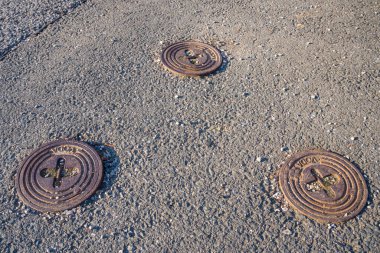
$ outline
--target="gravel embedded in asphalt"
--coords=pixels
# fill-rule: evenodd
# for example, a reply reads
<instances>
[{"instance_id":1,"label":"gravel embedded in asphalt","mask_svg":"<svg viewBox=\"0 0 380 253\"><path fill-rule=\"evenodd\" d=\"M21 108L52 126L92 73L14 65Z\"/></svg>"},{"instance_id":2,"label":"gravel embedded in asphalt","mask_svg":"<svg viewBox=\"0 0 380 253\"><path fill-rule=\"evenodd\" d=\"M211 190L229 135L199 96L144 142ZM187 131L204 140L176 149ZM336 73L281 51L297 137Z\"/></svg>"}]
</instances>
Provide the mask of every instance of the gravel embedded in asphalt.
<instances>
[{"instance_id":1,"label":"gravel embedded in asphalt","mask_svg":"<svg viewBox=\"0 0 380 253\"><path fill-rule=\"evenodd\" d=\"M32 36L38 34L50 24L52 24L64 15L73 10L85 2L87 0L57 0L59 1L51 0L23 0L19 1L3 0L0 3L0 61L12 50L15 49L18 45Z\"/></svg>"},{"instance_id":2,"label":"gravel embedded in asphalt","mask_svg":"<svg viewBox=\"0 0 380 253\"><path fill-rule=\"evenodd\" d=\"M88 2L46 28L42 33L19 45L0 62L0 132L1 136L0 183L0 252L83 252L376 252L380 247L379 195L380 117L379 3L375 1L315 1L311 4L301 0L271 1L246 0L186 1L172 0L96 1ZM370 195L367 206L358 217L342 224L319 224L295 212L282 199L275 173L288 155L308 148L323 148L342 154L357 165L366 178ZM25 157L42 143L63 137L68 137L89 142L104 156L105 170L104 182L96 194L79 207L56 214L41 214L25 206L16 195L14 180L17 168ZM209 43L222 50L228 61L219 73L203 78L180 78L166 71L159 62L161 50L170 43L187 39L195 39ZM267 159L263 164L256 161L258 155ZM318 99L310 99L312 94L318 94ZM288 152L281 151L286 144Z\"/></svg>"}]
</instances>

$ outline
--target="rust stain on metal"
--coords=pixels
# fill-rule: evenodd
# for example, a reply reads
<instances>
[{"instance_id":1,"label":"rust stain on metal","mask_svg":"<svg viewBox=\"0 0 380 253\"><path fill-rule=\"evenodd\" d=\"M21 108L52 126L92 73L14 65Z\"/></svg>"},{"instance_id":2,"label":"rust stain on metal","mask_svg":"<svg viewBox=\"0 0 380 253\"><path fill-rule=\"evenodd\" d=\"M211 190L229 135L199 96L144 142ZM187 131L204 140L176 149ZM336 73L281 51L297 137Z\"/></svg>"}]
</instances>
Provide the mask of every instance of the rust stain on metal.
<instances>
[{"instance_id":1,"label":"rust stain on metal","mask_svg":"<svg viewBox=\"0 0 380 253\"><path fill-rule=\"evenodd\" d=\"M222 65L223 61L220 51L214 47L210 45L204 43L193 41L186 41L182 42L178 42L171 45L164 49L161 56L161 60L165 67L171 71L177 74L188 76L201 76L210 74L218 69Z\"/></svg>"},{"instance_id":2,"label":"rust stain on metal","mask_svg":"<svg viewBox=\"0 0 380 253\"><path fill-rule=\"evenodd\" d=\"M71 140L57 140L43 145L34 151L24 160L19 169L16 176L16 186L19 197L25 204L39 211L46 212L54 212L61 211L75 207L92 195L97 189L101 183L103 176L103 166L100 158L95 149L85 143Z\"/></svg>"},{"instance_id":3,"label":"rust stain on metal","mask_svg":"<svg viewBox=\"0 0 380 253\"><path fill-rule=\"evenodd\" d=\"M363 209L366 204L368 193L366 182L361 174L355 166L343 157L335 153L322 150L308 150L294 155L280 168L279 177L280 188L289 204L298 212L315 220L322 223L328 222L335 223L346 221L355 217Z\"/></svg>"}]
</instances>

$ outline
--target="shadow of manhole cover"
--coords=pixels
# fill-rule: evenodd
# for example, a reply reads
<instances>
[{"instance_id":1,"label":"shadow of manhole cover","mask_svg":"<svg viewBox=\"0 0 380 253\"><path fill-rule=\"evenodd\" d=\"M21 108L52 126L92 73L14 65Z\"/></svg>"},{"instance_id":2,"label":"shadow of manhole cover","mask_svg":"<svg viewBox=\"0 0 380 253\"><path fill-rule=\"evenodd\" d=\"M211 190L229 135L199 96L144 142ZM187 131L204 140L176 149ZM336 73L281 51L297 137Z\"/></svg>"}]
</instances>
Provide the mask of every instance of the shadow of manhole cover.
<instances>
[{"instance_id":1,"label":"shadow of manhole cover","mask_svg":"<svg viewBox=\"0 0 380 253\"><path fill-rule=\"evenodd\" d=\"M90 146L82 142L70 140L57 140L43 145L34 151L24 160L19 169L16 176L16 186L19 197L25 204L39 211L46 212L54 212L61 211L75 207L81 203L93 194L101 183L103 175L103 168L101 159L95 150Z\"/></svg>"},{"instance_id":2,"label":"shadow of manhole cover","mask_svg":"<svg viewBox=\"0 0 380 253\"><path fill-rule=\"evenodd\" d=\"M346 159L339 155L331 152L320 150L310 150L295 154L289 158L285 164L280 168L279 179L280 187L288 203L298 212L320 222L326 222L339 223L350 219L354 217L363 209L366 204L368 193L367 186L363 177L356 167Z\"/></svg>"},{"instance_id":3,"label":"shadow of manhole cover","mask_svg":"<svg viewBox=\"0 0 380 253\"><path fill-rule=\"evenodd\" d=\"M222 56L219 50L210 45L204 43L193 41L187 41L183 42L179 42L172 44L164 49L161 56L161 60L164 66L169 70L177 74L188 76L202 76L210 74L217 70L221 66L223 62Z\"/></svg>"}]
</instances>

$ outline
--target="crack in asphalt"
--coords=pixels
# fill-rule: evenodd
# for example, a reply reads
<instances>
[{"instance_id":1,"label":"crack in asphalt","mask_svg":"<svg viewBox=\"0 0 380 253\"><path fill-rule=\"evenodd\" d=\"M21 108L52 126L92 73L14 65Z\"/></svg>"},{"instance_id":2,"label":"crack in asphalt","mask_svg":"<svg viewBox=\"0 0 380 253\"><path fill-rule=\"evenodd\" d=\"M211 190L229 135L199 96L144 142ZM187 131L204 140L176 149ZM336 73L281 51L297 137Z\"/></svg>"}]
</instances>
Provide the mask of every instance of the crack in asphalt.
<instances>
[{"instance_id":1,"label":"crack in asphalt","mask_svg":"<svg viewBox=\"0 0 380 253\"><path fill-rule=\"evenodd\" d=\"M48 0L39 4L28 1L24 3L16 3L9 1L2 2L0 6L0 61L4 60L7 55L18 47L22 43L31 37L40 35L46 28L58 21L63 17L87 2L87 0L75 0L52 3Z\"/></svg>"}]
</instances>

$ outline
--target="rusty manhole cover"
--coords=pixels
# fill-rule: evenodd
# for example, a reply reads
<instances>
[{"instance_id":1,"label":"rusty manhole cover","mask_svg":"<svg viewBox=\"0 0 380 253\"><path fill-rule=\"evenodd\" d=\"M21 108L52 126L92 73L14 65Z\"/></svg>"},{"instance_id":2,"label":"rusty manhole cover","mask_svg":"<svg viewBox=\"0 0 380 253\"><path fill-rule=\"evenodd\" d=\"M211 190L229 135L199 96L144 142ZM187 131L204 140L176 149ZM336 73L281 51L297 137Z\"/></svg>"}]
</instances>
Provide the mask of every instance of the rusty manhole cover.
<instances>
[{"instance_id":1,"label":"rusty manhole cover","mask_svg":"<svg viewBox=\"0 0 380 253\"><path fill-rule=\"evenodd\" d=\"M201 76L209 74L217 70L221 66L223 62L221 54L218 49L214 48L214 47L204 43L193 41L187 41L183 42L178 42L171 45L164 49L161 56L161 60L165 67L166 67L171 71L178 74L188 76Z\"/></svg>"},{"instance_id":2,"label":"rusty manhole cover","mask_svg":"<svg viewBox=\"0 0 380 253\"><path fill-rule=\"evenodd\" d=\"M320 222L326 222L339 223L350 219L356 216L363 208L366 204L368 193L367 187L364 178L355 166L346 159L339 155L331 152L320 150L310 150L293 155L280 169L279 178L280 188L289 204L298 212Z\"/></svg>"},{"instance_id":3,"label":"rusty manhole cover","mask_svg":"<svg viewBox=\"0 0 380 253\"><path fill-rule=\"evenodd\" d=\"M102 181L103 173L102 161L96 151L90 146L82 142L67 140L59 140L42 145L37 149L24 160L19 169L16 176L16 186L19 197L25 204L37 210L45 212L54 212L61 211L72 208L80 204L94 193Z\"/></svg>"}]
</instances>

